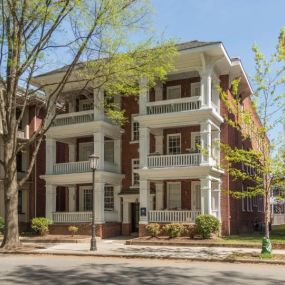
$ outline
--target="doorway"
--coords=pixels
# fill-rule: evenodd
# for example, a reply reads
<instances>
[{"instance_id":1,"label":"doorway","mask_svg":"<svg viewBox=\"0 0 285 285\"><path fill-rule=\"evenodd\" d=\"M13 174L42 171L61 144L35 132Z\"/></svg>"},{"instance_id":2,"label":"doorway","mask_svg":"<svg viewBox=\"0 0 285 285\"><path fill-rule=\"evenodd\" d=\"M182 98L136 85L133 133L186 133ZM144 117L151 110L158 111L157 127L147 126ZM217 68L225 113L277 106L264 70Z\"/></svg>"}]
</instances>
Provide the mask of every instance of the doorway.
<instances>
[{"instance_id":1,"label":"doorway","mask_svg":"<svg viewBox=\"0 0 285 285\"><path fill-rule=\"evenodd\" d=\"M139 230L139 203L131 203L131 232L133 233L137 233Z\"/></svg>"}]
</instances>

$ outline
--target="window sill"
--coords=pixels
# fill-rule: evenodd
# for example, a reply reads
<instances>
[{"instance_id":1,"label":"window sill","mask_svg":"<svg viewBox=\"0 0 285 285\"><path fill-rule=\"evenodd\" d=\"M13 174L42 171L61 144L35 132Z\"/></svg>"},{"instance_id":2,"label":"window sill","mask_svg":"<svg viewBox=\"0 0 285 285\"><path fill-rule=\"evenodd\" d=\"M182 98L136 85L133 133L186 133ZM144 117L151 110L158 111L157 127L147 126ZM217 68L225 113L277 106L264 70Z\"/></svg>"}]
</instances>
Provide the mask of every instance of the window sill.
<instances>
[{"instance_id":1,"label":"window sill","mask_svg":"<svg viewBox=\"0 0 285 285\"><path fill-rule=\"evenodd\" d=\"M130 144L135 144L139 143L139 140L135 140L134 142L133 140L128 143Z\"/></svg>"}]
</instances>

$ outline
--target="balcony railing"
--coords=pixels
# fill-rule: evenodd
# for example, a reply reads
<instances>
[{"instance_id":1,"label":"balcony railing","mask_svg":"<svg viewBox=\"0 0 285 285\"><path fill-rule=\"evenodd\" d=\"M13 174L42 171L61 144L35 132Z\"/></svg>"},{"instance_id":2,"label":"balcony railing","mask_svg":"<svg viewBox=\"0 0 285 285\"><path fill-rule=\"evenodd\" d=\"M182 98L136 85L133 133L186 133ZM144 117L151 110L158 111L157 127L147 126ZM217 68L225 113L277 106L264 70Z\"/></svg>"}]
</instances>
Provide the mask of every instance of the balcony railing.
<instances>
[{"instance_id":1,"label":"balcony railing","mask_svg":"<svg viewBox=\"0 0 285 285\"><path fill-rule=\"evenodd\" d=\"M54 164L53 167L53 173L51 173L56 175L60 174L64 174L81 173L89 172L91 171L90 166L90 162L88 161L80 161L78 162L58 163ZM104 163L104 170L110 172L116 172L118 171L118 167L114 164L106 161Z\"/></svg>"},{"instance_id":2,"label":"balcony railing","mask_svg":"<svg viewBox=\"0 0 285 285\"><path fill-rule=\"evenodd\" d=\"M187 97L183 98L169 100L165 100L152 102L148 102L146 105L148 115L161 114L177 112L195 110L199 109L201 105L199 97Z\"/></svg>"},{"instance_id":3,"label":"balcony railing","mask_svg":"<svg viewBox=\"0 0 285 285\"><path fill-rule=\"evenodd\" d=\"M153 211L149 211L148 214L148 218L149 222L166 223L194 223L197 216L201 214L201 212L199 211L195 211L175 210L155 210Z\"/></svg>"},{"instance_id":4,"label":"balcony railing","mask_svg":"<svg viewBox=\"0 0 285 285\"><path fill-rule=\"evenodd\" d=\"M57 115L57 116L53 122L52 127L61 126L67 125L84 123L94 121L94 112L93 110L89 110L87 111L76 112L70 113Z\"/></svg>"},{"instance_id":5,"label":"balcony railing","mask_svg":"<svg viewBox=\"0 0 285 285\"><path fill-rule=\"evenodd\" d=\"M167 155L161 155L149 156L148 159L148 167L151 168L156 168L173 167L194 166L198 166L200 163L200 153L196 153L192 154L187 154Z\"/></svg>"},{"instance_id":6,"label":"balcony railing","mask_svg":"<svg viewBox=\"0 0 285 285\"><path fill-rule=\"evenodd\" d=\"M17 138L20 139L27 139L27 136L24 130L18 130L17 133Z\"/></svg>"}]
</instances>

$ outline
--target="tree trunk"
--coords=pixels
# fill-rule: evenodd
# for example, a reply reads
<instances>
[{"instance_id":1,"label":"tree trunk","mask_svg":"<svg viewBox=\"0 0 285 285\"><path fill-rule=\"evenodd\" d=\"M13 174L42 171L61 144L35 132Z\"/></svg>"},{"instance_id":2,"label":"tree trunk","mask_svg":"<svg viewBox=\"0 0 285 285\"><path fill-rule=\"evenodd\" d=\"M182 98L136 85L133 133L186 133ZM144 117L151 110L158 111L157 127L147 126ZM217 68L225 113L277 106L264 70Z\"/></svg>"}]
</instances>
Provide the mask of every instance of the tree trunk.
<instances>
[{"instance_id":1,"label":"tree trunk","mask_svg":"<svg viewBox=\"0 0 285 285\"><path fill-rule=\"evenodd\" d=\"M5 163L4 194L5 204L5 225L4 238L1 247L10 250L20 246L18 222L18 191L16 165L16 157L14 157L11 164ZM12 149L12 143L8 143L5 145L4 143L4 152L6 157L11 157ZM9 160L5 159L5 162Z\"/></svg>"},{"instance_id":2,"label":"tree trunk","mask_svg":"<svg viewBox=\"0 0 285 285\"><path fill-rule=\"evenodd\" d=\"M265 211L264 216L265 214L264 218L265 228L265 237L268 238L269 238L270 234L270 230L269 227L271 211L270 202L270 191L266 191L265 194Z\"/></svg>"}]
</instances>

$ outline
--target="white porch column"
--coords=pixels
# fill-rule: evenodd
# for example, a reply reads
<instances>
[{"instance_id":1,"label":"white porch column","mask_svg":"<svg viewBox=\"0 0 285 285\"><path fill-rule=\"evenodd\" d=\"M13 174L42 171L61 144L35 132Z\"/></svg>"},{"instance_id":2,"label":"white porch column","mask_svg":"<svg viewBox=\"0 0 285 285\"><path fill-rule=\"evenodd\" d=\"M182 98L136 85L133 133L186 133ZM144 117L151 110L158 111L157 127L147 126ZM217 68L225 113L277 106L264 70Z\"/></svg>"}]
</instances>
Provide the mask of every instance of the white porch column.
<instances>
[{"instance_id":1,"label":"white porch column","mask_svg":"<svg viewBox=\"0 0 285 285\"><path fill-rule=\"evenodd\" d=\"M125 224L129 224L131 222L130 219L130 203L124 199L123 202L123 219L122 223Z\"/></svg>"},{"instance_id":2,"label":"white porch column","mask_svg":"<svg viewBox=\"0 0 285 285\"><path fill-rule=\"evenodd\" d=\"M104 120L104 90L100 88L101 89L94 89L93 96L94 94L94 120L96 121L100 120Z\"/></svg>"},{"instance_id":3,"label":"white porch column","mask_svg":"<svg viewBox=\"0 0 285 285\"><path fill-rule=\"evenodd\" d=\"M69 154L69 162L75 162L76 160L76 143L70 143L68 144Z\"/></svg>"},{"instance_id":4,"label":"white porch column","mask_svg":"<svg viewBox=\"0 0 285 285\"><path fill-rule=\"evenodd\" d=\"M147 113L146 106L147 101L148 103L149 91L147 87L148 82L147 79L141 79L139 85L140 83L140 91L141 89L139 96L139 109L140 115L144 115Z\"/></svg>"},{"instance_id":5,"label":"white porch column","mask_svg":"<svg viewBox=\"0 0 285 285\"><path fill-rule=\"evenodd\" d=\"M54 139L50 138L46 138L46 154L48 154L48 156L46 160L46 173L48 174L52 174L53 172L53 166L56 162L56 142Z\"/></svg>"},{"instance_id":6,"label":"white porch column","mask_svg":"<svg viewBox=\"0 0 285 285\"><path fill-rule=\"evenodd\" d=\"M139 154L140 164L140 168L147 168L147 158L149 154L150 148L150 132L148 128L144 127L140 127L139 130L140 135L139 136Z\"/></svg>"},{"instance_id":7,"label":"white porch column","mask_svg":"<svg viewBox=\"0 0 285 285\"><path fill-rule=\"evenodd\" d=\"M95 221L98 225L99 224L105 223L104 210L104 189L105 183L99 182L95 182L95 197L94 201L95 213Z\"/></svg>"},{"instance_id":8,"label":"white porch column","mask_svg":"<svg viewBox=\"0 0 285 285\"><path fill-rule=\"evenodd\" d=\"M210 68L206 68L201 74L201 97L202 103L201 101L202 108L210 108L211 106L211 100L212 84L212 80L211 73L212 69Z\"/></svg>"},{"instance_id":9,"label":"white porch column","mask_svg":"<svg viewBox=\"0 0 285 285\"><path fill-rule=\"evenodd\" d=\"M114 140L114 161L115 165L117 165L119 173L120 171L121 173L121 146L122 148L121 138L119 139Z\"/></svg>"},{"instance_id":10,"label":"white porch column","mask_svg":"<svg viewBox=\"0 0 285 285\"><path fill-rule=\"evenodd\" d=\"M218 182L217 197L217 202L218 214L218 218L221 223L221 181Z\"/></svg>"},{"instance_id":11,"label":"white porch column","mask_svg":"<svg viewBox=\"0 0 285 285\"><path fill-rule=\"evenodd\" d=\"M201 165L210 165L211 163L211 124L209 120L206 121L200 124L201 143Z\"/></svg>"},{"instance_id":12,"label":"white porch column","mask_svg":"<svg viewBox=\"0 0 285 285\"><path fill-rule=\"evenodd\" d=\"M209 177L205 177L200 179L201 185L201 214L210 214L212 213L211 208L212 210L211 201L211 180Z\"/></svg>"},{"instance_id":13,"label":"white porch column","mask_svg":"<svg viewBox=\"0 0 285 285\"><path fill-rule=\"evenodd\" d=\"M163 100L163 86L162 82L157 82L156 86L154 87L155 91L155 101L159 101Z\"/></svg>"},{"instance_id":14,"label":"white porch column","mask_svg":"<svg viewBox=\"0 0 285 285\"><path fill-rule=\"evenodd\" d=\"M148 213L150 209L150 182L147 180L140 180L140 222L138 223L143 224L147 224L148 222ZM142 211L144 211L144 215L142 215Z\"/></svg>"},{"instance_id":15,"label":"white porch column","mask_svg":"<svg viewBox=\"0 0 285 285\"><path fill-rule=\"evenodd\" d=\"M156 182L156 210L163 210L163 184L162 182L158 182L157 184Z\"/></svg>"},{"instance_id":16,"label":"white porch column","mask_svg":"<svg viewBox=\"0 0 285 285\"><path fill-rule=\"evenodd\" d=\"M47 218L51 220L53 219L52 214L53 213L56 211L56 185L52 185L48 184L46 186L46 218Z\"/></svg>"},{"instance_id":17,"label":"white porch column","mask_svg":"<svg viewBox=\"0 0 285 285\"><path fill-rule=\"evenodd\" d=\"M218 166L220 163L220 130L216 130L212 132L212 155L213 159Z\"/></svg>"},{"instance_id":18,"label":"white porch column","mask_svg":"<svg viewBox=\"0 0 285 285\"><path fill-rule=\"evenodd\" d=\"M100 132L97 132L93 134L94 138L94 154L100 157L99 158L98 170L103 170L104 168L104 133Z\"/></svg>"},{"instance_id":19,"label":"white porch column","mask_svg":"<svg viewBox=\"0 0 285 285\"><path fill-rule=\"evenodd\" d=\"M69 208L69 212L75 212L76 210L76 196L75 191L76 193L76 187L74 186L69 186L68 188L68 192L69 196L68 194Z\"/></svg>"},{"instance_id":20,"label":"white porch column","mask_svg":"<svg viewBox=\"0 0 285 285\"><path fill-rule=\"evenodd\" d=\"M159 154L163 154L163 135L156 135L155 138L155 151L159 153Z\"/></svg>"}]
</instances>

